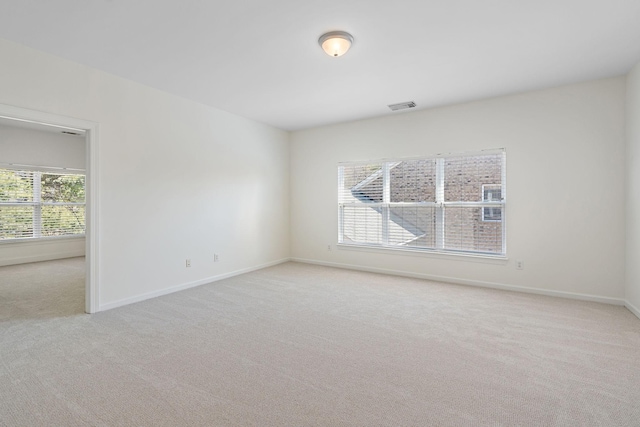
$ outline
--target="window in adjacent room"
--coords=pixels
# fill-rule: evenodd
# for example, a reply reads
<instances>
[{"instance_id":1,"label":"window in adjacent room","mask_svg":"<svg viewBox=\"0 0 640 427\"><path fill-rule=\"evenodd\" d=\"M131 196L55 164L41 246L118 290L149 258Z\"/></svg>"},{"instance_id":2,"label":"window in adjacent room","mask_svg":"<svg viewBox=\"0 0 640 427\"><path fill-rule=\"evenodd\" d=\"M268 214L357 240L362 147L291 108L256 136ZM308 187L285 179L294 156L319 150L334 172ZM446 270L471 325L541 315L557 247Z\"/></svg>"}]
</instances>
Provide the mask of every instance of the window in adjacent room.
<instances>
[{"instance_id":1,"label":"window in adjacent room","mask_svg":"<svg viewBox=\"0 0 640 427\"><path fill-rule=\"evenodd\" d=\"M455 154L409 159L394 159L372 162L352 162L339 164L338 171L339 243L344 245L378 247L390 249L405 249L453 253L501 256L506 255L505 240L505 211L506 207L505 190L505 169L506 155L504 150L492 150L473 154Z\"/></svg>"},{"instance_id":2,"label":"window in adjacent room","mask_svg":"<svg viewBox=\"0 0 640 427\"><path fill-rule=\"evenodd\" d=\"M85 175L44 171L0 169L0 240L4 241L50 237L84 235L85 231Z\"/></svg>"}]
</instances>

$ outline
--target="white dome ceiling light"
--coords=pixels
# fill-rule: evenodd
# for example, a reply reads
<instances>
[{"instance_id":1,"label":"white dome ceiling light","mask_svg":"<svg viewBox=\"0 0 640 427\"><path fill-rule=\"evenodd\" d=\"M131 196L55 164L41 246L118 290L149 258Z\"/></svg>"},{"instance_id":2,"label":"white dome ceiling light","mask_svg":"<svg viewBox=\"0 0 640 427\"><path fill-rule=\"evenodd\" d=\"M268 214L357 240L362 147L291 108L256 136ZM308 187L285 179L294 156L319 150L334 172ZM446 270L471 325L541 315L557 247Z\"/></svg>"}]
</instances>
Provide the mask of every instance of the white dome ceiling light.
<instances>
[{"instance_id":1,"label":"white dome ceiling light","mask_svg":"<svg viewBox=\"0 0 640 427\"><path fill-rule=\"evenodd\" d=\"M354 40L352 35L343 31L333 31L324 34L319 38L318 42L327 55L334 57L338 57L344 55L350 48Z\"/></svg>"}]
</instances>

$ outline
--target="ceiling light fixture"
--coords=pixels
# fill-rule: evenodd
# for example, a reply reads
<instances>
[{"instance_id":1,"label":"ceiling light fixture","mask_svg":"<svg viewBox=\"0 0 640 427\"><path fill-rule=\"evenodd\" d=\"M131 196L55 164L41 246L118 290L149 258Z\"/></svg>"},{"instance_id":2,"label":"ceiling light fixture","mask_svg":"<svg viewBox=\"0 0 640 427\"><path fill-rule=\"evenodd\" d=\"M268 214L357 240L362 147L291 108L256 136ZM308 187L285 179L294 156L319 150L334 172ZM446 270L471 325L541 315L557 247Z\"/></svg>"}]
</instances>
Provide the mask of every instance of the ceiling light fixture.
<instances>
[{"instance_id":1,"label":"ceiling light fixture","mask_svg":"<svg viewBox=\"0 0 640 427\"><path fill-rule=\"evenodd\" d=\"M334 57L338 57L344 55L350 48L354 40L352 35L343 31L334 31L323 34L319 39L318 42L327 55Z\"/></svg>"}]
</instances>

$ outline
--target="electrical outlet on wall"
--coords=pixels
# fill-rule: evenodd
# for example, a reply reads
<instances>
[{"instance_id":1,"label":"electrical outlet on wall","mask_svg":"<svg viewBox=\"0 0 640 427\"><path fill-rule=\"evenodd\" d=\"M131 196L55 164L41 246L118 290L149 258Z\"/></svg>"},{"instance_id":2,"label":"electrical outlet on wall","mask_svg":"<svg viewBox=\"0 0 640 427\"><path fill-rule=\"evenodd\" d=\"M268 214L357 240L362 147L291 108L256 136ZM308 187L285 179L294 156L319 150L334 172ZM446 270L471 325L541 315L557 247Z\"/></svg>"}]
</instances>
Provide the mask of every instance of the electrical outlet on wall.
<instances>
[{"instance_id":1,"label":"electrical outlet on wall","mask_svg":"<svg viewBox=\"0 0 640 427\"><path fill-rule=\"evenodd\" d=\"M214 260L214 262L218 262L219 260L219 254L215 253L213 258Z\"/></svg>"},{"instance_id":2,"label":"electrical outlet on wall","mask_svg":"<svg viewBox=\"0 0 640 427\"><path fill-rule=\"evenodd\" d=\"M330 243L328 246L327 244L327 249L328 251L332 251L332 247Z\"/></svg>"},{"instance_id":3,"label":"electrical outlet on wall","mask_svg":"<svg viewBox=\"0 0 640 427\"><path fill-rule=\"evenodd\" d=\"M188 267L186 268L191 267L191 261L190 259L186 259L185 266Z\"/></svg>"},{"instance_id":4,"label":"electrical outlet on wall","mask_svg":"<svg viewBox=\"0 0 640 427\"><path fill-rule=\"evenodd\" d=\"M524 264L522 260L516 260L515 265L516 263L516 269L521 270L525 269L524 268Z\"/></svg>"}]
</instances>

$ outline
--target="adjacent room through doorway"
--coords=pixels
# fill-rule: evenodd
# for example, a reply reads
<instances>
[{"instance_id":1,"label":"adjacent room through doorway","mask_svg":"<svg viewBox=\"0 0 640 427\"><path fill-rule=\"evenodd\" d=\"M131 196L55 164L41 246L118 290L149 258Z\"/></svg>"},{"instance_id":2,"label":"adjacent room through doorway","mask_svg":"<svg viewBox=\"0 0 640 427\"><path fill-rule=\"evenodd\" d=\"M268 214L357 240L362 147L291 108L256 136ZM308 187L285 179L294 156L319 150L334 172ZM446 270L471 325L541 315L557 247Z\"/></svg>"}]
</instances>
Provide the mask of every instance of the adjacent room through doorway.
<instances>
[{"instance_id":1,"label":"adjacent room through doorway","mask_svg":"<svg viewBox=\"0 0 640 427\"><path fill-rule=\"evenodd\" d=\"M2 304L0 319L61 316L86 312L86 267L85 263L86 241L86 188L87 150L86 131L20 119L0 117L0 297Z\"/></svg>"}]
</instances>

